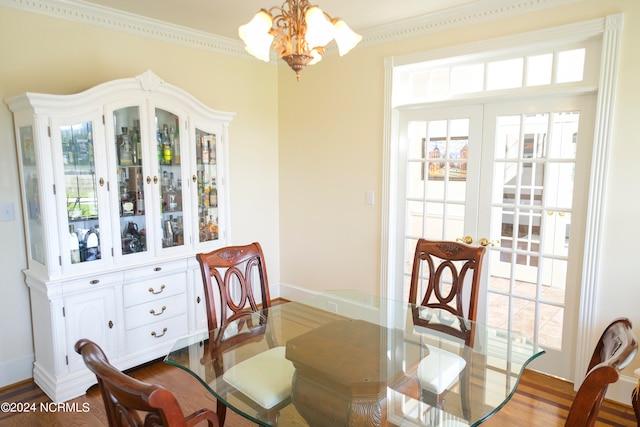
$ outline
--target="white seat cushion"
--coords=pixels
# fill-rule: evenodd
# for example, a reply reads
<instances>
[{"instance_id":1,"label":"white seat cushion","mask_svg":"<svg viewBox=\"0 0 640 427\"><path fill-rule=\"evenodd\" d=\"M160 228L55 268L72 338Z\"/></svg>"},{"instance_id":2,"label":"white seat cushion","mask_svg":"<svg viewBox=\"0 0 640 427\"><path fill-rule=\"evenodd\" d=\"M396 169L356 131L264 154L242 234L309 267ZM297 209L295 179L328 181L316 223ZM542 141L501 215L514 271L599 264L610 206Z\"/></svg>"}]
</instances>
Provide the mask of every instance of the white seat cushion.
<instances>
[{"instance_id":1,"label":"white seat cushion","mask_svg":"<svg viewBox=\"0 0 640 427\"><path fill-rule=\"evenodd\" d=\"M465 359L458 355L436 347L429 346L429 354L419 362L417 374L419 380L422 388L433 392L437 394L440 394L452 385L457 379L459 374L464 368L466 364Z\"/></svg>"},{"instance_id":2,"label":"white seat cushion","mask_svg":"<svg viewBox=\"0 0 640 427\"><path fill-rule=\"evenodd\" d=\"M285 358L285 346L270 349L244 361L232 367L223 374L223 379L228 383L264 408L269 409L290 396L294 369L293 364Z\"/></svg>"}]
</instances>

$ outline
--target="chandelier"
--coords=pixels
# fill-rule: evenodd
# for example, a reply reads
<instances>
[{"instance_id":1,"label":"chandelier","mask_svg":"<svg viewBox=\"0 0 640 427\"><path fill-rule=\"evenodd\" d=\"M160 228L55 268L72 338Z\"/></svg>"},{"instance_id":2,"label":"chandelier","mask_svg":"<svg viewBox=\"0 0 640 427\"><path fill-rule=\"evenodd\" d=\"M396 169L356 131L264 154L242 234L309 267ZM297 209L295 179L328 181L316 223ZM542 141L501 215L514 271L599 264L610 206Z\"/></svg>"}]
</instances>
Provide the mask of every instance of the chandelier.
<instances>
[{"instance_id":1,"label":"chandelier","mask_svg":"<svg viewBox=\"0 0 640 427\"><path fill-rule=\"evenodd\" d=\"M295 71L297 80L300 80L300 72L308 65L313 65L321 60L325 47L330 41L335 39L340 56L344 55L359 43L362 37L351 30L343 20L329 16L318 7L310 4L308 0L287 0L280 6L274 6L268 10L262 9L257 13L249 23L239 27L239 36L244 41L246 50L255 57L264 61L269 62L269 50L272 44L275 50L284 61Z\"/></svg>"}]
</instances>

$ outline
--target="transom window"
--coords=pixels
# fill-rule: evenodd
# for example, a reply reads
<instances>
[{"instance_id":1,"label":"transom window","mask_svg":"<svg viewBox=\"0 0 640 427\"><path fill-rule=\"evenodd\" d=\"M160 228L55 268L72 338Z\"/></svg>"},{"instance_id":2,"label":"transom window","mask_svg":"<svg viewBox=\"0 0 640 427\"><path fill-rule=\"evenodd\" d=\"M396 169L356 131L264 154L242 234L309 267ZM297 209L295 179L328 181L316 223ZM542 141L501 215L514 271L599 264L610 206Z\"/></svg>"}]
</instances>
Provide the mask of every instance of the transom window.
<instances>
[{"instance_id":1,"label":"transom window","mask_svg":"<svg viewBox=\"0 0 640 427\"><path fill-rule=\"evenodd\" d=\"M473 55L465 55L452 58L420 62L394 68L394 85L393 102L394 106L441 101L450 99L463 98L467 99L471 96L483 96L496 95L501 91L539 89L544 86L554 87L558 85L577 84L596 84L593 77L585 74L585 70L589 70L587 53L595 41L559 48L536 51L532 53L512 52L507 54L503 52L498 56L485 53L480 57Z\"/></svg>"}]
</instances>

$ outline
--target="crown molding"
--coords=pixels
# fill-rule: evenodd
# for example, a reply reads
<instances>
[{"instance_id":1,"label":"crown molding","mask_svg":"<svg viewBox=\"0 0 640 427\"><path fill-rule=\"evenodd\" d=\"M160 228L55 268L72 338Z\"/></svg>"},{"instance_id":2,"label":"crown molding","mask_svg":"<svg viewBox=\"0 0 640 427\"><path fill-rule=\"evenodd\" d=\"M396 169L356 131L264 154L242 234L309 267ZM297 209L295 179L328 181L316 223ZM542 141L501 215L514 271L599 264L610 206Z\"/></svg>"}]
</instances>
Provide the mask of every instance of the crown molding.
<instances>
[{"instance_id":1,"label":"crown molding","mask_svg":"<svg viewBox=\"0 0 640 427\"><path fill-rule=\"evenodd\" d=\"M97 5L79 0L0 0L0 5L94 26L214 52L253 59L245 50L241 41L212 34ZM452 8L441 12L417 16L403 20L360 31L364 39L357 48L396 41L501 18L518 15L556 6L577 2L583 0L485 0L471 5ZM334 43L325 50L329 54L338 52L336 47ZM277 59L277 55L273 52L272 59Z\"/></svg>"},{"instance_id":2,"label":"crown molding","mask_svg":"<svg viewBox=\"0 0 640 427\"><path fill-rule=\"evenodd\" d=\"M519 15L549 8L578 2L584 0L484 0L468 5L463 5L438 12L414 17L362 31L363 37L362 46L378 44L401 40L405 39L458 28L475 24Z\"/></svg>"},{"instance_id":3,"label":"crown molding","mask_svg":"<svg viewBox=\"0 0 640 427\"><path fill-rule=\"evenodd\" d=\"M241 41L203 32L137 15L77 0L0 0L0 6L5 6L76 22L163 41L235 56L251 57L245 50Z\"/></svg>"}]
</instances>

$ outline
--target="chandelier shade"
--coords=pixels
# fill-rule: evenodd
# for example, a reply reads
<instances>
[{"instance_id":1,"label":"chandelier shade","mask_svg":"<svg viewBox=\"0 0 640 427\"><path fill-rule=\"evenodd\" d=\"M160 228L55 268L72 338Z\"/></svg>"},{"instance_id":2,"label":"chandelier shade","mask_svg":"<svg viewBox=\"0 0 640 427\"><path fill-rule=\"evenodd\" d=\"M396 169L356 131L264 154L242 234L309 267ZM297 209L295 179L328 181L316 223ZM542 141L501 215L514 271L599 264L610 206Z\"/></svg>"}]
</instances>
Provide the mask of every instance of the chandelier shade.
<instances>
[{"instance_id":1,"label":"chandelier shade","mask_svg":"<svg viewBox=\"0 0 640 427\"><path fill-rule=\"evenodd\" d=\"M246 24L239 27L239 37L244 41L247 52L259 59L268 62L270 56L269 52L272 45L279 56L296 72L296 78L300 80L300 72L308 65L313 65L321 60L327 44L335 40L341 57L352 49L361 41L362 37L356 33L341 19L334 19L324 12L317 6L311 6L308 0L288 0L280 6L275 6L268 10L262 9Z\"/></svg>"}]
</instances>

